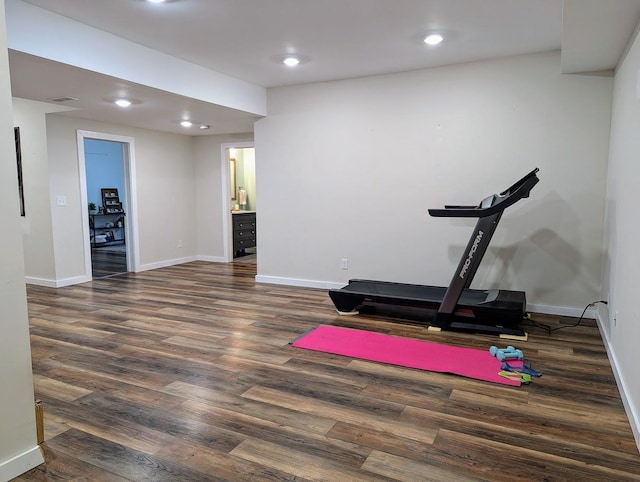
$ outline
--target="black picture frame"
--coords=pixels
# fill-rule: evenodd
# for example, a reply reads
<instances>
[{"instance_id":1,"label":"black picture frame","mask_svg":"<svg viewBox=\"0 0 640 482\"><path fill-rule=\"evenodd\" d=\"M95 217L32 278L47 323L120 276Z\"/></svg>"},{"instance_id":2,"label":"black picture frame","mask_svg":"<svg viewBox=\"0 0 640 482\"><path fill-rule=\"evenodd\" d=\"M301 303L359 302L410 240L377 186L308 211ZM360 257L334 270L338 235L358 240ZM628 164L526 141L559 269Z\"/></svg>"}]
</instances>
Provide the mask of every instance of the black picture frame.
<instances>
[{"instance_id":1,"label":"black picture frame","mask_svg":"<svg viewBox=\"0 0 640 482\"><path fill-rule=\"evenodd\" d=\"M14 131L16 154L17 173L18 181L18 185L20 208L20 215L24 217L25 215L25 206L24 195L23 178L22 161L21 152L20 129L19 127L14 127Z\"/></svg>"}]
</instances>

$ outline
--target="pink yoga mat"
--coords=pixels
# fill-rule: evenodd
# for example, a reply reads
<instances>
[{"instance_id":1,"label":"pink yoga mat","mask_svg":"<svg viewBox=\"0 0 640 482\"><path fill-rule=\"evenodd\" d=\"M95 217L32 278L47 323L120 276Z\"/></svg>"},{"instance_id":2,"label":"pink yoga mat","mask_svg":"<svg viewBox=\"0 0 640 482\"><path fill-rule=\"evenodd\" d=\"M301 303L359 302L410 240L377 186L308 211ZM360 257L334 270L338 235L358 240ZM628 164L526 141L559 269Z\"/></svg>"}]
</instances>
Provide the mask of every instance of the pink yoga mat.
<instances>
[{"instance_id":1,"label":"pink yoga mat","mask_svg":"<svg viewBox=\"0 0 640 482\"><path fill-rule=\"evenodd\" d=\"M502 362L491 356L488 350L470 349L399 337L361 330L322 325L292 343L294 347L335 354L372 361L431 371L449 373L505 385L520 386L520 381L509 380L498 375L501 370ZM522 366L522 362L508 361L511 366Z\"/></svg>"}]
</instances>

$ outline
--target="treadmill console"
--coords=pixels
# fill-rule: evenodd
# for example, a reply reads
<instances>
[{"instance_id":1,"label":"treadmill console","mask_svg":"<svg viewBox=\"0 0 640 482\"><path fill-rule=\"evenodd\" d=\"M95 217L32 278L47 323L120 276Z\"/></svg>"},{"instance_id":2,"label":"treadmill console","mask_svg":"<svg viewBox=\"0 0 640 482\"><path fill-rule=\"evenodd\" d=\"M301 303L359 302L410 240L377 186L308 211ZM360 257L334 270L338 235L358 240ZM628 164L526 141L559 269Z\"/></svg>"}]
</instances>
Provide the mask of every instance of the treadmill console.
<instances>
[{"instance_id":1,"label":"treadmill console","mask_svg":"<svg viewBox=\"0 0 640 482\"><path fill-rule=\"evenodd\" d=\"M537 176L538 168L536 168L511 186L499 194L494 194L487 197L477 206L445 205L444 209L428 209L429 214L434 217L484 217L492 215L507 208L522 199L529 197L530 191L539 181Z\"/></svg>"}]
</instances>

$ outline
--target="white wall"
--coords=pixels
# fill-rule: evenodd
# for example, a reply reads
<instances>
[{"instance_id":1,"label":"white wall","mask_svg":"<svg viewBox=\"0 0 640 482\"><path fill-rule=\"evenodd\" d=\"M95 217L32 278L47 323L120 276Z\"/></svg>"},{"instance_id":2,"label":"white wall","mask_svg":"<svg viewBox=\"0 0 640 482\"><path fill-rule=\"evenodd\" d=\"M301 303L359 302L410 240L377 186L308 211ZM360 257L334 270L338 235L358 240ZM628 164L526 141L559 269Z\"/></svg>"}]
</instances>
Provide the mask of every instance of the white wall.
<instances>
[{"instance_id":1,"label":"white wall","mask_svg":"<svg viewBox=\"0 0 640 482\"><path fill-rule=\"evenodd\" d=\"M13 129L12 106L5 32L4 2L0 1L0 134L0 197L3 207L3 233L0 237L0 380L0 481L6 481L44 462L36 441L34 398L25 285L24 280L25 273L23 260L22 233L20 223L14 141L12 133Z\"/></svg>"},{"instance_id":2,"label":"white wall","mask_svg":"<svg viewBox=\"0 0 640 482\"><path fill-rule=\"evenodd\" d=\"M25 199L25 217L21 218L24 244L26 276L32 280L50 280L55 278L55 268L53 252L53 241L51 215L51 201L49 187L49 178L46 135L45 113L57 110L54 105L14 98L13 103L14 125L20 127L24 193Z\"/></svg>"},{"instance_id":3,"label":"white wall","mask_svg":"<svg viewBox=\"0 0 640 482\"><path fill-rule=\"evenodd\" d=\"M248 134L203 136L194 138L195 150L196 212L198 254L200 259L211 261L226 261L224 250L224 237L229 235L224 229L224 225L229 223L229 201L223 202L222 185L228 183L228 171L223 169L223 162L227 163L222 154L222 145L230 143L240 143L253 141L253 133Z\"/></svg>"},{"instance_id":4,"label":"white wall","mask_svg":"<svg viewBox=\"0 0 640 482\"><path fill-rule=\"evenodd\" d=\"M640 352L637 345L640 338L640 309L638 305L640 257L640 226L638 220L640 164L640 39L636 35L626 57L616 72L613 100L609 168L607 179L607 189L605 229L606 233L605 249L603 299L609 301L608 309L600 311L606 315L601 319L602 328L618 378L618 383L622 388L637 443L640 448L640 378L636 370L640 362Z\"/></svg>"},{"instance_id":5,"label":"white wall","mask_svg":"<svg viewBox=\"0 0 640 482\"><path fill-rule=\"evenodd\" d=\"M268 116L255 124L257 174L260 200L258 280L303 283L319 286L345 282L352 277L438 285L448 284L471 232L472 221L429 218L427 208L451 204L477 204L482 198L505 188L537 165L541 181L530 198L507 210L472 286L526 290L531 307L579 314L584 306L600 296L605 180L613 78L561 75L558 51L405 73L268 90ZM349 271L339 269L340 258L349 258Z\"/></svg>"},{"instance_id":6,"label":"white wall","mask_svg":"<svg viewBox=\"0 0 640 482\"><path fill-rule=\"evenodd\" d=\"M87 215L86 206L80 206L80 182L78 166L76 130L86 130L135 138L135 147L140 260L141 270L174 264L194 259L197 253L195 181L193 141L191 137L101 123L51 113L47 118L47 133L51 198L61 195L67 196L68 206L52 206L56 272L58 282L84 275L82 217ZM178 247L178 240L182 241L183 247Z\"/></svg>"}]
</instances>

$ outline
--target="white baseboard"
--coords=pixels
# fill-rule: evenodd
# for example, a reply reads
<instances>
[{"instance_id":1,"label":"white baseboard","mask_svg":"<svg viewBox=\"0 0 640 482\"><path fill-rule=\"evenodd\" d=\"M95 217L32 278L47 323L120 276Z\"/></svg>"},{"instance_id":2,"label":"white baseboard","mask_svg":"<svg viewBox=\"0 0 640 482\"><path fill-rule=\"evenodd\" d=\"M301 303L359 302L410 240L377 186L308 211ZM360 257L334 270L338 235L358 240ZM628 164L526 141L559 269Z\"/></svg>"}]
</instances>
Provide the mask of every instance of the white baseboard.
<instances>
[{"instance_id":1,"label":"white baseboard","mask_svg":"<svg viewBox=\"0 0 640 482\"><path fill-rule=\"evenodd\" d=\"M192 262L198 260L198 256L191 256L189 257L179 258L141 265L138 265L137 272L139 272L161 268Z\"/></svg>"},{"instance_id":2,"label":"white baseboard","mask_svg":"<svg viewBox=\"0 0 640 482\"><path fill-rule=\"evenodd\" d=\"M213 262L222 263L226 263L230 262L225 258L220 256L213 256L199 255L197 258L198 261Z\"/></svg>"},{"instance_id":3,"label":"white baseboard","mask_svg":"<svg viewBox=\"0 0 640 482\"><path fill-rule=\"evenodd\" d=\"M632 400L627 395L628 390L626 381L623 375L618 368L618 362L612 345L611 345L609 337L605 328L605 324L601 312L597 312L596 320L601 334L620 394L638 449L640 452L640 413Z\"/></svg>"},{"instance_id":4,"label":"white baseboard","mask_svg":"<svg viewBox=\"0 0 640 482\"><path fill-rule=\"evenodd\" d=\"M48 287L57 288L83 283L91 281L91 277L83 276L76 277L57 280L45 279L27 276L25 279L26 284L30 284L35 285Z\"/></svg>"},{"instance_id":5,"label":"white baseboard","mask_svg":"<svg viewBox=\"0 0 640 482\"><path fill-rule=\"evenodd\" d=\"M338 289L343 287L346 283L340 283L311 280L292 278L288 278L258 275L254 278L257 283L277 284L283 285L323 289Z\"/></svg>"},{"instance_id":6,"label":"white baseboard","mask_svg":"<svg viewBox=\"0 0 640 482\"><path fill-rule=\"evenodd\" d=\"M558 306L553 306L534 304L527 304L527 311L534 313L548 314L571 317L580 317L584 309ZM586 310L583 318L595 319L597 311L595 309L591 308Z\"/></svg>"},{"instance_id":7,"label":"white baseboard","mask_svg":"<svg viewBox=\"0 0 640 482\"><path fill-rule=\"evenodd\" d=\"M58 288L88 282L93 279L89 276L82 276L57 280L46 279L27 276L25 278L26 284L29 284L54 288ZM199 260L215 262L227 262L223 258L211 257L204 257L193 256L189 257L167 260L155 263L151 263L143 265L139 265L136 272L140 272L150 270L177 265Z\"/></svg>"},{"instance_id":8,"label":"white baseboard","mask_svg":"<svg viewBox=\"0 0 640 482\"><path fill-rule=\"evenodd\" d=\"M45 462L39 446L36 446L23 453L13 457L5 461L0 462L0 481L5 482L10 480L36 467Z\"/></svg>"},{"instance_id":9,"label":"white baseboard","mask_svg":"<svg viewBox=\"0 0 640 482\"><path fill-rule=\"evenodd\" d=\"M45 279L27 276L25 278L26 285L27 284L54 288L57 287L56 280Z\"/></svg>"}]
</instances>

